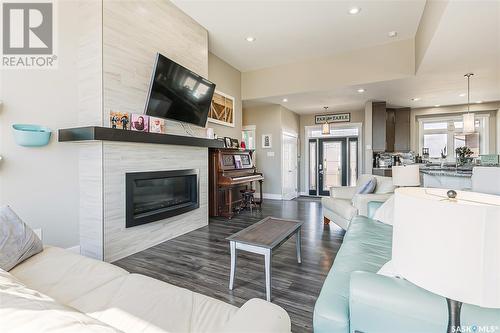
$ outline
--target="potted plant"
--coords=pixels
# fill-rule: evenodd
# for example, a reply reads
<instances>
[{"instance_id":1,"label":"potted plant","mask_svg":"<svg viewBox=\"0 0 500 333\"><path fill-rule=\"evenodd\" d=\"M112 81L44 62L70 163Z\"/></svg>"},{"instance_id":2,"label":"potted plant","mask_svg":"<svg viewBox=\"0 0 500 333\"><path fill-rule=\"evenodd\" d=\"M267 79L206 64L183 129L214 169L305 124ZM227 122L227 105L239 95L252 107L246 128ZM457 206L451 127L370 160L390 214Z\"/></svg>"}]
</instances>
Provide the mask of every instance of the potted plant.
<instances>
[{"instance_id":1,"label":"potted plant","mask_svg":"<svg viewBox=\"0 0 500 333\"><path fill-rule=\"evenodd\" d=\"M461 166L466 164L470 162L471 158L470 156L474 153L472 151L469 147L465 146L462 146L464 147L459 147L455 149L456 156L457 162L457 166Z\"/></svg>"}]
</instances>

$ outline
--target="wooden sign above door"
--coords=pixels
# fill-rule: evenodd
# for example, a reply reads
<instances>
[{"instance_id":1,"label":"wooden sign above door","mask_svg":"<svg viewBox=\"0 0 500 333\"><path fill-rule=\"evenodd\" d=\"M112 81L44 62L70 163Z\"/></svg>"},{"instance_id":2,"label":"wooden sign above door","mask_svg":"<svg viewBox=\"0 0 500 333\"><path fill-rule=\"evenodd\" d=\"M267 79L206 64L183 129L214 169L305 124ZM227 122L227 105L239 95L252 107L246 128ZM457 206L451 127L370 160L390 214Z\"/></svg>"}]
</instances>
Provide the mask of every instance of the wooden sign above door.
<instances>
[{"instance_id":1,"label":"wooden sign above door","mask_svg":"<svg viewBox=\"0 0 500 333\"><path fill-rule=\"evenodd\" d=\"M315 115L315 123L318 124L324 124L325 122L332 123L350 122L350 113L340 113L336 114L329 114Z\"/></svg>"}]
</instances>

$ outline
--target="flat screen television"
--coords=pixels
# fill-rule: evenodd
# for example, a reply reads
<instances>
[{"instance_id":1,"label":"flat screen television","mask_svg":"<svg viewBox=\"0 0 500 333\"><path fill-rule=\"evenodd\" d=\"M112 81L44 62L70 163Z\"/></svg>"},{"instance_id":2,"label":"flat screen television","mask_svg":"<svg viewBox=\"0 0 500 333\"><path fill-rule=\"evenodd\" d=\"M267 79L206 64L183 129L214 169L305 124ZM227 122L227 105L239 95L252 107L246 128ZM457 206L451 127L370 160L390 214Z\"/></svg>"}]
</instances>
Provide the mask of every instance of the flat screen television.
<instances>
[{"instance_id":1,"label":"flat screen television","mask_svg":"<svg viewBox=\"0 0 500 333\"><path fill-rule=\"evenodd\" d=\"M193 124L203 127L205 126L215 88L215 84L164 56L158 53L157 54L146 103L145 112L149 116L165 118L169 119Z\"/></svg>"}]
</instances>

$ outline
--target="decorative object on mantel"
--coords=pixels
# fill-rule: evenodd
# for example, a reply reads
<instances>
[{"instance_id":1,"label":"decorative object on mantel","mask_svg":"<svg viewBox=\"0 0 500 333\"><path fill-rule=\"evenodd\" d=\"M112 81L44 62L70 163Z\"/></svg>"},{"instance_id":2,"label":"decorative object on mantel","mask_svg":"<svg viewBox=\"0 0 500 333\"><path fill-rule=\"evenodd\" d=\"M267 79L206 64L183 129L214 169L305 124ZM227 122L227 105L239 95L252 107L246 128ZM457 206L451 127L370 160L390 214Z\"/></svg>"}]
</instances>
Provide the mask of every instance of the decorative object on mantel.
<instances>
[{"instance_id":1,"label":"decorative object on mantel","mask_svg":"<svg viewBox=\"0 0 500 333\"><path fill-rule=\"evenodd\" d=\"M210 139L214 139L215 137L214 129L212 128L206 128L206 137Z\"/></svg>"},{"instance_id":2,"label":"decorative object on mantel","mask_svg":"<svg viewBox=\"0 0 500 333\"><path fill-rule=\"evenodd\" d=\"M235 98L229 95L216 90L215 91L211 102L210 109L208 115L208 121L214 123L226 126L233 127L235 126L234 114Z\"/></svg>"},{"instance_id":3,"label":"decorative object on mantel","mask_svg":"<svg viewBox=\"0 0 500 333\"><path fill-rule=\"evenodd\" d=\"M38 125L26 124L13 124L12 126L14 139L16 143L21 146L28 147L39 147L47 145L49 143L51 135L51 129L49 128Z\"/></svg>"},{"instance_id":4,"label":"decorative object on mantel","mask_svg":"<svg viewBox=\"0 0 500 333\"><path fill-rule=\"evenodd\" d=\"M473 153L473 152L469 147L465 146L461 147L459 147L455 149L457 166L462 166L470 163L472 159L470 157Z\"/></svg>"},{"instance_id":5,"label":"decorative object on mantel","mask_svg":"<svg viewBox=\"0 0 500 333\"><path fill-rule=\"evenodd\" d=\"M116 128L125 130L129 130L130 128L130 116L128 113L124 112L110 111L110 127L112 128Z\"/></svg>"},{"instance_id":6,"label":"decorative object on mantel","mask_svg":"<svg viewBox=\"0 0 500 333\"><path fill-rule=\"evenodd\" d=\"M397 274L420 287L447 299L449 317L448 332L466 332L460 328L460 313L462 302L487 308L500 308L500 261L497 256L500 251L500 234L497 229L500 218L500 196L464 191L448 191L444 189L416 188L400 188L395 191L395 217L393 231L392 260ZM423 214L412 213L417 206ZM431 232L422 233L423 229Z\"/></svg>"},{"instance_id":7,"label":"decorative object on mantel","mask_svg":"<svg viewBox=\"0 0 500 333\"><path fill-rule=\"evenodd\" d=\"M149 132L154 133L160 133L164 134L166 133L165 120L166 119L154 117L149 117Z\"/></svg>"},{"instance_id":8,"label":"decorative object on mantel","mask_svg":"<svg viewBox=\"0 0 500 333\"><path fill-rule=\"evenodd\" d=\"M131 117L131 130L136 131L145 132L149 132L149 116L142 114L132 114Z\"/></svg>"},{"instance_id":9,"label":"decorative object on mantel","mask_svg":"<svg viewBox=\"0 0 500 333\"><path fill-rule=\"evenodd\" d=\"M231 148L239 148L239 143L238 139L231 138Z\"/></svg>"},{"instance_id":10,"label":"decorative object on mantel","mask_svg":"<svg viewBox=\"0 0 500 333\"><path fill-rule=\"evenodd\" d=\"M232 146L231 138L227 137L224 137L224 144L225 148L231 148Z\"/></svg>"},{"instance_id":11,"label":"decorative object on mantel","mask_svg":"<svg viewBox=\"0 0 500 333\"><path fill-rule=\"evenodd\" d=\"M270 134L263 134L262 137L262 148L267 149L273 148L272 147L272 135Z\"/></svg>"},{"instance_id":12,"label":"decorative object on mantel","mask_svg":"<svg viewBox=\"0 0 500 333\"><path fill-rule=\"evenodd\" d=\"M467 134L474 133L475 131L475 120L474 113L470 113L470 77L474 75L473 73L468 73L463 76L467 77L467 99L468 97L467 105L467 111L468 112L463 115L463 133Z\"/></svg>"}]
</instances>

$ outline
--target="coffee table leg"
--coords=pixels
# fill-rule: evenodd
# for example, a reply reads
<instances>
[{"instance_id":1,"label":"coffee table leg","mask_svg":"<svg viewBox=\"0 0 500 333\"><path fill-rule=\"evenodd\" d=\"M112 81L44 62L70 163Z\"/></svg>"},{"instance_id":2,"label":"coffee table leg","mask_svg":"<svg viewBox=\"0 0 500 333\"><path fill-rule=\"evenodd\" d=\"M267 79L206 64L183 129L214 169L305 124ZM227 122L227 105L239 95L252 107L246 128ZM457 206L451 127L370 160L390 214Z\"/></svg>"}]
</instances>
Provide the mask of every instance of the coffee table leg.
<instances>
[{"instance_id":1,"label":"coffee table leg","mask_svg":"<svg viewBox=\"0 0 500 333\"><path fill-rule=\"evenodd\" d=\"M233 291L235 273L236 269L236 245L234 241L230 241L231 262L230 275L229 289Z\"/></svg>"},{"instance_id":2,"label":"coffee table leg","mask_svg":"<svg viewBox=\"0 0 500 333\"><path fill-rule=\"evenodd\" d=\"M296 234L296 245L297 259L298 263L301 263L301 228L299 228Z\"/></svg>"},{"instance_id":3,"label":"coffee table leg","mask_svg":"<svg viewBox=\"0 0 500 333\"><path fill-rule=\"evenodd\" d=\"M272 265L271 261L272 257L272 252L270 249L264 254L265 258L265 267L266 287L266 297L267 301L271 302L271 296L272 276Z\"/></svg>"}]
</instances>

